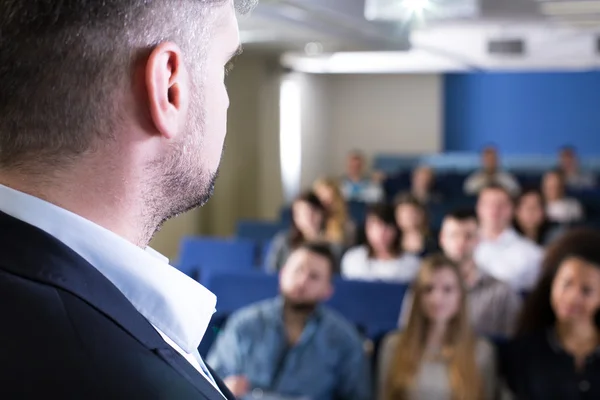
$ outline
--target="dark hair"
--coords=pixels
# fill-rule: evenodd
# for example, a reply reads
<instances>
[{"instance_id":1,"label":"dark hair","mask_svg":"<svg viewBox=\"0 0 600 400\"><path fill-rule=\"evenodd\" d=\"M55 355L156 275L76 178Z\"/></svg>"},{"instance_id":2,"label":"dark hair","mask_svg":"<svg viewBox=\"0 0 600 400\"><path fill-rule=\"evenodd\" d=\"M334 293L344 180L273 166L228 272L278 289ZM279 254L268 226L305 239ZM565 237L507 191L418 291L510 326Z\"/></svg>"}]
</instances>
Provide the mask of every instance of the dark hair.
<instances>
[{"instance_id":1,"label":"dark hair","mask_svg":"<svg viewBox=\"0 0 600 400\"><path fill-rule=\"evenodd\" d=\"M500 191L504 193L509 198L510 202L514 205L514 197L513 195L508 189L501 185L496 183L486 184L480 191L479 194L479 199L483 194L484 192L489 191Z\"/></svg>"},{"instance_id":2,"label":"dark hair","mask_svg":"<svg viewBox=\"0 0 600 400\"><path fill-rule=\"evenodd\" d=\"M548 234L554 227L550 220L547 217L544 211L544 216L542 222L538 228L536 233L535 242L540 245L544 245ZM530 195L534 195L538 196L542 204L542 208L544 208L544 199L542 194L540 190L536 188L527 188L522 191L515 201L515 207L518 208L521 204L524 198ZM513 220L513 226L516 231L522 235L526 235L518 220L515 213Z\"/></svg>"},{"instance_id":3,"label":"dark hair","mask_svg":"<svg viewBox=\"0 0 600 400\"><path fill-rule=\"evenodd\" d=\"M299 245L294 251L303 249L309 252L317 255L326 259L328 263L330 269L330 273L332 277L339 273L338 264L337 260L331 249L330 243L324 242L316 242L304 242Z\"/></svg>"},{"instance_id":4,"label":"dark hair","mask_svg":"<svg viewBox=\"0 0 600 400\"><path fill-rule=\"evenodd\" d=\"M474 209L470 208L459 208L461 209L456 209L448 213L444 216L444 220L452 219L461 222L466 222L472 220L478 223L478 218L476 214Z\"/></svg>"},{"instance_id":5,"label":"dark hair","mask_svg":"<svg viewBox=\"0 0 600 400\"><path fill-rule=\"evenodd\" d=\"M528 297L524 308L519 320L517 331L517 335L523 335L540 331L553 325L556 320L550 301L552 285L558 270L565 260L574 257L584 260L600 268L600 232L594 229L586 228L577 228L565 234L548 247L545 257L542 263L541 276L535 288Z\"/></svg>"},{"instance_id":6,"label":"dark hair","mask_svg":"<svg viewBox=\"0 0 600 400\"><path fill-rule=\"evenodd\" d=\"M293 203L294 204L301 202L305 202L311 206L314 209L322 213L323 217L322 225L320 230L324 230L327 219L327 213L326 209L317 196L311 191L308 191L303 193L296 198ZM294 218L292 208L292 218L289 237L291 247L294 249L301 245L305 240L304 236L298 227Z\"/></svg>"},{"instance_id":7,"label":"dark hair","mask_svg":"<svg viewBox=\"0 0 600 400\"><path fill-rule=\"evenodd\" d=\"M429 216L427 209L422 202L417 199L416 197L409 193L401 194L396 198L394 205L394 210L396 210L399 206L404 205L410 205L415 207L419 209L423 214L423 229L422 233L426 236L430 235Z\"/></svg>"},{"instance_id":8,"label":"dark hair","mask_svg":"<svg viewBox=\"0 0 600 400\"><path fill-rule=\"evenodd\" d=\"M394 229L395 234L390 247L389 251L391 251L393 255L398 256L402 254L402 233L396 223L394 208L390 205L382 203L374 204L369 206L366 213L366 217L375 217L386 225ZM374 250L365 234L365 244L368 250L368 257L370 258L374 257ZM365 219L365 232L367 223Z\"/></svg>"},{"instance_id":9,"label":"dark hair","mask_svg":"<svg viewBox=\"0 0 600 400\"><path fill-rule=\"evenodd\" d=\"M206 54L198 40L203 31L208 31L202 41L208 42L210 33L205 27L212 22L204 9L225 4L226 0L189 0L177 2L173 0L80 0L76 1L13 0L0 2L0 83L0 167L24 167L31 161L51 165L67 162L87 151L93 150L98 139L111 139L123 118L120 111L124 94L132 86L134 64L160 42L169 40L179 44L192 65L198 64ZM240 0L236 5L239 11L247 11L256 0Z\"/></svg>"}]
</instances>

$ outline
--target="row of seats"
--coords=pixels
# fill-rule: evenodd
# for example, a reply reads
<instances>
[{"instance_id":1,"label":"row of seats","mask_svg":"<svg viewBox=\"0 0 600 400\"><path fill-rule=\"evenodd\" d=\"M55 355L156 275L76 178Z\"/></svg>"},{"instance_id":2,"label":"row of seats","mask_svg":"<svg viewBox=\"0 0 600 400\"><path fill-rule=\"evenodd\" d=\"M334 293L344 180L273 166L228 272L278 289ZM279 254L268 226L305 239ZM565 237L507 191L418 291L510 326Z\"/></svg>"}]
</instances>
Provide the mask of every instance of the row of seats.
<instances>
[{"instance_id":1,"label":"row of seats","mask_svg":"<svg viewBox=\"0 0 600 400\"><path fill-rule=\"evenodd\" d=\"M438 171L449 172L458 172L467 173L476 169L481 165L481 155L477 153L473 152L462 153L458 152L446 152L442 153L417 156L395 155L377 155L373 161L373 165L374 169L387 173L394 173L400 171L408 171L419 165L428 165ZM532 155L511 155L507 154L502 156L502 164L503 168L509 171L514 172L526 171L527 172L538 171L536 172L546 171L555 167L557 162L555 155L546 156ZM582 158L581 163L582 167L593 172L600 172L600 158Z\"/></svg>"},{"instance_id":2,"label":"row of seats","mask_svg":"<svg viewBox=\"0 0 600 400\"><path fill-rule=\"evenodd\" d=\"M396 328L404 296L409 285L378 282L351 281L336 279L334 295L327 304L357 326L366 337L376 338ZM203 284L218 296L217 310L210 328L201 344L200 351L206 353L210 347L219 329L230 314L243 307L255 302L275 297L278 292L278 277L257 270L235 271L230 269L220 270L214 269L203 275Z\"/></svg>"}]
</instances>

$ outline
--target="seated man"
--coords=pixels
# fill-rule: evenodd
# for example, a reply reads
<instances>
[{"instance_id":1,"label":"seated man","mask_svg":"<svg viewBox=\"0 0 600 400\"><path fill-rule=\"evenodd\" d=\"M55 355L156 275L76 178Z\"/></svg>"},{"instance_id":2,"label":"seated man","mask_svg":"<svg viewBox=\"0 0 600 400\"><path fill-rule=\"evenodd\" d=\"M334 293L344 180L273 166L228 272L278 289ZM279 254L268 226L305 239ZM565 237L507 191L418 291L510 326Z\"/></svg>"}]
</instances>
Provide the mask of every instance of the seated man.
<instances>
[{"instance_id":1,"label":"seated man","mask_svg":"<svg viewBox=\"0 0 600 400\"><path fill-rule=\"evenodd\" d=\"M468 292L468 307L472 324L477 334L496 336L509 336L513 333L522 302L520 296L506 284L481 271L474 260L474 252L478 242L478 223L476 217L472 212L464 211L457 211L446 216L442 224L440 235L440 245L445 255L459 265L464 282ZM412 290L405 294L400 319L400 328L406 326L412 304Z\"/></svg>"},{"instance_id":2,"label":"seated man","mask_svg":"<svg viewBox=\"0 0 600 400\"><path fill-rule=\"evenodd\" d=\"M371 398L367 366L361 339L355 327L338 314L322 305L333 293L332 281L334 264L333 256L326 245L306 243L293 251L280 272L280 296L248 306L232 315L217 340L207 359L208 363L224 380L229 389L239 398L261 395L276 398L311 400L367 400Z\"/></svg>"},{"instance_id":3,"label":"seated man","mask_svg":"<svg viewBox=\"0 0 600 400\"><path fill-rule=\"evenodd\" d=\"M596 179L594 175L581 169L576 149L570 146L566 146L560 149L559 158L559 169L563 172L565 179L567 188L573 190L577 190L590 189L596 187Z\"/></svg>"},{"instance_id":4,"label":"seated man","mask_svg":"<svg viewBox=\"0 0 600 400\"><path fill-rule=\"evenodd\" d=\"M374 203L382 201L384 197L384 192L381 183L382 178L381 174L377 173L370 177L364 175L365 161L363 154L358 151L353 151L349 153L347 160L346 174L341 180L340 185L340 189L347 201L355 201L369 203Z\"/></svg>"},{"instance_id":5,"label":"seated man","mask_svg":"<svg viewBox=\"0 0 600 400\"><path fill-rule=\"evenodd\" d=\"M479 196L477 206L477 212L480 223L480 242L475 251L475 261L482 270L494 277L509 284L517 291L530 290L536 283L539 275L543 252L542 248L532 241L518 234L512 226L514 208L512 196L505 188L497 185L490 185L482 190Z\"/></svg>"},{"instance_id":6,"label":"seated man","mask_svg":"<svg viewBox=\"0 0 600 400\"><path fill-rule=\"evenodd\" d=\"M465 182L464 187L465 194L470 195L478 195L482 189L490 185L497 185L503 187L513 196L519 195L520 187L514 176L507 172L500 170L499 166L498 153L495 147L485 147L481 154L482 169L471 174Z\"/></svg>"}]
</instances>

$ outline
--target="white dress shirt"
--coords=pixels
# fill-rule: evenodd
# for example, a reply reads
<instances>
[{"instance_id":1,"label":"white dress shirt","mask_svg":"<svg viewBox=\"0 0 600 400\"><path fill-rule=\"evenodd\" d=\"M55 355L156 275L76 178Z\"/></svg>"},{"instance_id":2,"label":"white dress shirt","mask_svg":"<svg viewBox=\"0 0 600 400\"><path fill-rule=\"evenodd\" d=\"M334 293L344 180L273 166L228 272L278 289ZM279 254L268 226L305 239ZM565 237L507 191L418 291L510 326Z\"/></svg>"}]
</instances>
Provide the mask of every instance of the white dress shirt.
<instances>
[{"instance_id":1,"label":"white dress shirt","mask_svg":"<svg viewBox=\"0 0 600 400\"><path fill-rule=\"evenodd\" d=\"M583 208L580 202L574 198L564 197L564 198L546 203L546 213L549 219L553 222L564 224L572 223L581 221L584 216Z\"/></svg>"},{"instance_id":2,"label":"white dress shirt","mask_svg":"<svg viewBox=\"0 0 600 400\"><path fill-rule=\"evenodd\" d=\"M532 288L537 282L540 271L540 266L543 255L543 249L532 241L520 235L512 229L507 229L499 236L494 240L487 240L483 239L477 247L474 254L476 263L481 269L497 279L506 282L517 291L528 290Z\"/></svg>"},{"instance_id":3,"label":"white dress shirt","mask_svg":"<svg viewBox=\"0 0 600 400\"><path fill-rule=\"evenodd\" d=\"M368 250L366 246L358 246L348 250L342 259L341 266L341 273L344 278L356 280L396 282L411 282L418 272L420 265L420 259L414 255L405 253L404 255L390 260L381 260L373 259L368 257Z\"/></svg>"},{"instance_id":4,"label":"white dress shirt","mask_svg":"<svg viewBox=\"0 0 600 400\"><path fill-rule=\"evenodd\" d=\"M40 229L51 235L73 250L94 267L116 286L132 304L151 324L166 342L191 363L213 386L217 387L200 356L197 349L215 311L216 296L200 284L169 265L168 259L150 248L142 249L114 233L82 217L48 202L1 185L0 186L0 211Z\"/></svg>"}]
</instances>

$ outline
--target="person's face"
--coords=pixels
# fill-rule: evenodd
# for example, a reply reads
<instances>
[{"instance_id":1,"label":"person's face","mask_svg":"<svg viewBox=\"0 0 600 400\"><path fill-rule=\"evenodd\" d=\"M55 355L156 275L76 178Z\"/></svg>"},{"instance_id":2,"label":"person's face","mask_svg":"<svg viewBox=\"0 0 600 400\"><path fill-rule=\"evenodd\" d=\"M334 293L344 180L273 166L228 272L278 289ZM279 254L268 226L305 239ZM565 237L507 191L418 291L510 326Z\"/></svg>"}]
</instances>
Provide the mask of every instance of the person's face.
<instances>
[{"instance_id":1,"label":"person's face","mask_svg":"<svg viewBox=\"0 0 600 400\"><path fill-rule=\"evenodd\" d=\"M487 149L483 152L482 157L482 162L484 170L489 171L496 171L498 164L498 159L497 152L493 149Z\"/></svg>"},{"instance_id":2,"label":"person's face","mask_svg":"<svg viewBox=\"0 0 600 400\"><path fill-rule=\"evenodd\" d=\"M307 202L303 201L296 201L292 207L292 214L296 227L302 232L306 232L315 233L320 231L324 217L321 211L317 209Z\"/></svg>"},{"instance_id":3,"label":"person's face","mask_svg":"<svg viewBox=\"0 0 600 400\"><path fill-rule=\"evenodd\" d=\"M355 154L353 154L348 156L348 162L347 166L348 170L348 174L352 176L358 176L362 175L364 167L364 161L362 156Z\"/></svg>"},{"instance_id":4,"label":"person's face","mask_svg":"<svg viewBox=\"0 0 600 400\"><path fill-rule=\"evenodd\" d=\"M368 215L366 221L365 226L366 236L368 241L373 248L378 251L388 251L390 248L394 240L396 235L394 227L386 224L376 216Z\"/></svg>"},{"instance_id":5,"label":"person's face","mask_svg":"<svg viewBox=\"0 0 600 400\"><path fill-rule=\"evenodd\" d=\"M572 257L565 260L560 266L552 284L551 293L551 304L558 322L565 323L589 323L593 321L594 314L600 306L600 268L581 259Z\"/></svg>"},{"instance_id":6,"label":"person's face","mask_svg":"<svg viewBox=\"0 0 600 400\"><path fill-rule=\"evenodd\" d=\"M544 213L545 215L542 199L537 193L528 193L521 198L517 208L516 207L515 214L516 218L520 225L527 228L536 228L540 226L544 219Z\"/></svg>"},{"instance_id":7,"label":"person's face","mask_svg":"<svg viewBox=\"0 0 600 400\"><path fill-rule=\"evenodd\" d=\"M496 189L488 189L482 191L479 197L477 208L478 217L482 228L486 229L503 230L509 227L513 216L513 208L511 200L507 194L504 191Z\"/></svg>"},{"instance_id":8,"label":"person's face","mask_svg":"<svg viewBox=\"0 0 600 400\"><path fill-rule=\"evenodd\" d=\"M160 170L159 185L168 208L166 219L206 203L212 194L221 157L226 133L227 112L229 105L229 99L225 85L225 67L240 45L238 25L232 1L214 10L217 14L210 40L206 42L206 49L195 49L205 54L202 62L193 62L194 56L190 55L188 69L189 76L187 121L180 136L169 149L164 159L158 162Z\"/></svg>"},{"instance_id":9,"label":"person's face","mask_svg":"<svg viewBox=\"0 0 600 400\"><path fill-rule=\"evenodd\" d=\"M433 171L429 168L420 168L415 171L413 178L413 187L419 190L427 190L431 188L433 184L434 176Z\"/></svg>"},{"instance_id":10,"label":"person's face","mask_svg":"<svg viewBox=\"0 0 600 400\"><path fill-rule=\"evenodd\" d=\"M326 258L305 249L299 249L291 254L281 271L280 276L280 289L284 298L292 304L298 306L312 306L327 300L331 295L333 291L331 280L331 269L329 262Z\"/></svg>"},{"instance_id":11,"label":"person's face","mask_svg":"<svg viewBox=\"0 0 600 400\"><path fill-rule=\"evenodd\" d=\"M461 292L459 278L451 268L447 267L435 271L424 284L421 291L423 312L429 321L435 323L447 323L453 319L459 311L461 299Z\"/></svg>"},{"instance_id":12,"label":"person's face","mask_svg":"<svg viewBox=\"0 0 600 400\"><path fill-rule=\"evenodd\" d=\"M446 218L443 223L440 235L440 244L443 251L446 256L459 264L471 260L475 249L478 243L478 225L475 219L470 219L462 222L452 218Z\"/></svg>"},{"instance_id":13,"label":"person's face","mask_svg":"<svg viewBox=\"0 0 600 400\"><path fill-rule=\"evenodd\" d=\"M562 179L557 173L552 172L544 175L542 185L542 189L545 197L549 200L560 199L563 195L563 191L564 191Z\"/></svg>"},{"instance_id":14,"label":"person's face","mask_svg":"<svg viewBox=\"0 0 600 400\"><path fill-rule=\"evenodd\" d=\"M323 205L329 209L333 204L335 199L335 195L334 190L330 187L324 184L319 184L315 189L315 193Z\"/></svg>"},{"instance_id":15,"label":"person's face","mask_svg":"<svg viewBox=\"0 0 600 400\"><path fill-rule=\"evenodd\" d=\"M424 222L424 216L422 210L418 207L412 204L401 204L396 207L395 216L398 227L402 230L409 230L420 229Z\"/></svg>"},{"instance_id":16,"label":"person's face","mask_svg":"<svg viewBox=\"0 0 600 400\"><path fill-rule=\"evenodd\" d=\"M569 150L565 150L560 153L559 160L561 168L566 171L572 171L577 169L578 163L576 155L571 151Z\"/></svg>"}]
</instances>

